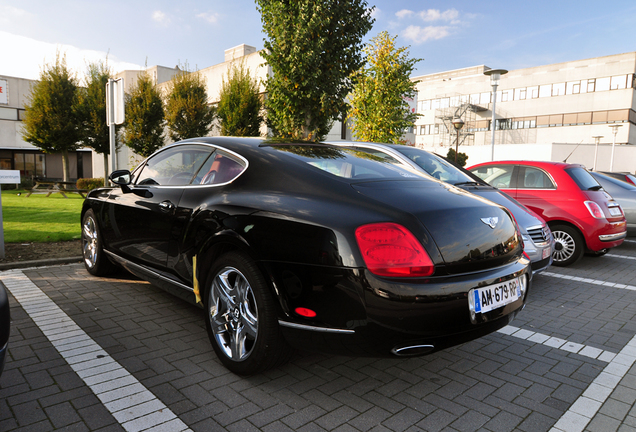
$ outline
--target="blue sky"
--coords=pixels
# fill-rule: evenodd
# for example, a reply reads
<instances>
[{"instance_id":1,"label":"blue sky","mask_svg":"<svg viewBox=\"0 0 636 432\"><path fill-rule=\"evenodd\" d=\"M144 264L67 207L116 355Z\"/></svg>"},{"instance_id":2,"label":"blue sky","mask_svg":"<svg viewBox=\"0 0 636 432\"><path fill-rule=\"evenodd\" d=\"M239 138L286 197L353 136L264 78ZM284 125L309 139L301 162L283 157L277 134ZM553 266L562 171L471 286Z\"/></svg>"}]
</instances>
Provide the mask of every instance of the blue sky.
<instances>
[{"instance_id":1,"label":"blue sky","mask_svg":"<svg viewBox=\"0 0 636 432\"><path fill-rule=\"evenodd\" d=\"M171 67L187 63L190 69L201 69L224 61L224 50L244 43L263 49L260 15L253 0L169 0L112 0L100 2L90 0L0 0L0 74L36 79L43 65L54 61L56 51L66 54L68 65L81 75L85 71L87 62L107 58L113 70L137 69L158 64ZM445 1L378 0L367 2L375 7L375 23L366 40L385 30L398 38L398 46L408 46L411 57L425 59L418 63L414 76L484 64L494 68L515 69L636 51L636 3L632 0L604 2L600 1L539 0Z\"/></svg>"}]
</instances>

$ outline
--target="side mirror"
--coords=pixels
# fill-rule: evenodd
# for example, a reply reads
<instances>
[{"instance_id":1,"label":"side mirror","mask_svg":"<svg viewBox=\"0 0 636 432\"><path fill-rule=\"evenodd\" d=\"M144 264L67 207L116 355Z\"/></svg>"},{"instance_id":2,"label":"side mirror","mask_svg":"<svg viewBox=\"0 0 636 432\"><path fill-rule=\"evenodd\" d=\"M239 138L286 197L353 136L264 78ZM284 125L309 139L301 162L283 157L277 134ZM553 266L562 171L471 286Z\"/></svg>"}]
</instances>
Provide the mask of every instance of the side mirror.
<instances>
[{"instance_id":1,"label":"side mirror","mask_svg":"<svg viewBox=\"0 0 636 432\"><path fill-rule=\"evenodd\" d=\"M126 186L131 183L132 177L130 171L126 170L116 170L110 174L109 179L114 184L122 186Z\"/></svg>"}]
</instances>

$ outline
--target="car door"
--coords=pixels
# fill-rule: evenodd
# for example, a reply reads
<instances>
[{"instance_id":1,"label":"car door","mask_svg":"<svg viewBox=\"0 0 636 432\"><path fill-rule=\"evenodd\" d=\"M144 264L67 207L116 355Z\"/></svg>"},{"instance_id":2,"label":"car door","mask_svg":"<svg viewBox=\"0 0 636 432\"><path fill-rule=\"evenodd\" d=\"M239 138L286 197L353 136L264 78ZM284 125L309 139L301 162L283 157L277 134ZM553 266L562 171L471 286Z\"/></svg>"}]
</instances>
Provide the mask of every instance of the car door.
<instances>
[{"instance_id":1,"label":"car door","mask_svg":"<svg viewBox=\"0 0 636 432\"><path fill-rule=\"evenodd\" d=\"M133 183L129 188L113 189L109 196L108 203L104 208L104 235L108 242L109 248L115 253L134 262L158 268L165 268L171 245L171 236L178 206L184 189L197 175L202 166L211 156L213 149L205 146L183 145L169 148L152 156L138 169L134 172Z\"/></svg>"},{"instance_id":2,"label":"car door","mask_svg":"<svg viewBox=\"0 0 636 432\"><path fill-rule=\"evenodd\" d=\"M565 198L557 190L557 185L549 174L544 170L540 168L531 166L519 166L518 170L516 194L515 198L524 205L532 210L546 220L550 220L550 210L554 207L554 203L561 201Z\"/></svg>"}]
</instances>

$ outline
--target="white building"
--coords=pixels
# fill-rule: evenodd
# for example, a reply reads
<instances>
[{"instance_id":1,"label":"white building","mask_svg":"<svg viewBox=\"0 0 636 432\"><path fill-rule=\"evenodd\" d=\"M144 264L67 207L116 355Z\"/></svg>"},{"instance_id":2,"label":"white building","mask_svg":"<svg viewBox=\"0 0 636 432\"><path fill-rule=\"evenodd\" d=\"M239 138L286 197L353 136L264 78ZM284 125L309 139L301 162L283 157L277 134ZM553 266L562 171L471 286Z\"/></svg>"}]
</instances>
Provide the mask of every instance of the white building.
<instances>
[{"instance_id":1,"label":"white building","mask_svg":"<svg viewBox=\"0 0 636 432\"><path fill-rule=\"evenodd\" d=\"M614 170L634 172L636 168L636 52L509 71L501 77L497 90L496 104L495 159L528 159L561 161L570 155L568 161L582 163L589 168L593 168L597 137L599 142L596 165L598 170L609 170L614 135L612 126L616 126ZM478 66L416 77L418 93L418 111L421 115L416 122L415 134L408 137L417 146L445 154L451 145L455 147L457 134L451 123L453 118L460 117L465 123L459 134L459 151L469 154L469 165L491 159L492 132L490 125L492 117L493 93L489 77L483 74L491 68Z\"/></svg>"},{"instance_id":2,"label":"white building","mask_svg":"<svg viewBox=\"0 0 636 432\"><path fill-rule=\"evenodd\" d=\"M63 178L62 154L45 154L38 148L26 142L22 138L24 107L32 85L36 81L20 78L0 75L0 169L20 170L22 179L36 177ZM92 155L90 150L85 149L69 153L69 169L71 178L92 177Z\"/></svg>"}]
</instances>

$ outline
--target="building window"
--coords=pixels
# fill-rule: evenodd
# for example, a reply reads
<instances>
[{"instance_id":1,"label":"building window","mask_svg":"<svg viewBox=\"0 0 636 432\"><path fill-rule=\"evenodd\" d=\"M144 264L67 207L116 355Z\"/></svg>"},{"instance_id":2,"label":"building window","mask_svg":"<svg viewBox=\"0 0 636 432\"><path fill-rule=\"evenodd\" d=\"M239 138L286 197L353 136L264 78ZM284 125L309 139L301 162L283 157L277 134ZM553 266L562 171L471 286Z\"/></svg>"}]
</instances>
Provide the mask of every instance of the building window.
<instances>
[{"instance_id":1,"label":"building window","mask_svg":"<svg viewBox=\"0 0 636 432\"><path fill-rule=\"evenodd\" d=\"M611 81L610 88L612 90L623 89L627 88L627 80L629 75L618 75L620 76L615 76L611 77Z\"/></svg>"},{"instance_id":2,"label":"building window","mask_svg":"<svg viewBox=\"0 0 636 432\"><path fill-rule=\"evenodd\" d=\"M581 85L580 81L573 81L571 82L567 82L566 85L566 95L575 94L579 94L581 90Z\"/></svg>"},{"instance_id":3,"label":"building window","mask_svg":"<svg viewBox=\"0 0 636 432\"><path fill-rule=\"evenodd\" d=\"M499 130L508 130L512 129L512 120L510 119L496 119L496 129Z\"/></svg>"},{"instance_id":4,"label":"building window","mask_svg":"<svg viewBox=\"0 0 636 432\"><path fill-rule=\"evenodd\" d=\"M596 79L588 79L587 82L587 92L593 92L595 91L595 87Z\"/></svg>"},{"instance_id":5,"label":"building window","mask_svg":"<svg viewBox=\"0 0 636 432\"><path fill-rule=\"evenodd\" d=\"M14 167L13 169L21 171L20 172L21 177L44 177L45 173L45 159L44 154L31 152L14 152L13 157Z\"/></svg>"},{"instance_id":6,"label":"building window","mask_svg":"<svg viewBox=\"0 0 636 432\"><path fill-rule=\"evenodd\" d=\"M539 86L539 98L548 97L552 96L552 84L546 84L548 85L543 85Z\"/></svg>"},{"instance_id":7,"label":"building window","mask_svg":"<svg viewBox=\"0 0 636 432\"><path fill-rule=\"evenodd\" d=\"M515 89L514 100L525 100L527 91L526 88L522 88L518 89Z\"/></svg>"},{"instance_id":8,"label":"building window","mask_svg":"<svg viewBox=\"0 0 636 432\"><path fill-rule=\"evenodd\" d=\"M566 84L564 83L559 83L557 84L553 84L552 89L552 96L560 96L565 95L565 88Z\"/></svg>"},{"instance_id":9,"label":"building window","mask_svg":"<svg viewBox=\"0 0 636 432\"><path fill-rule=\"evenodd\" d=\"M501 92L501 101L504 102L510 101L513 100L513 95L514 91L512 90L506 90Z\"/></svg>"},{"instance_id":10,"label":"building window","mask_svg":"<svg viewBox=\"0 0 636 432\"><path fill-rule=\"evenodd\" d=\"M540 97L539 96L539 88L538 86L534 86L532 87L528 87L527 90L529 94L532 99Z\"/></svg>"},{"instance_id":11,"label":"building window","mask_svg":"<svg viewBox=\"0 0 636 432\"><path fill-rule=\"evenodd\" d=\"M484 92L480 94L480 104L489 104L491 101L491 92Z\"/></svg>"},{"instance_id":12,"label":"building window","mask_svg":"<svg viewBox=\"0 0 636 432\"><path fill-rule=\"evenodd\" d=\"M608 91L610 88L610 77L603 77L605 78L600 78L596 79L596 82L595 91Z\"/></svg>"}]
</instances>

